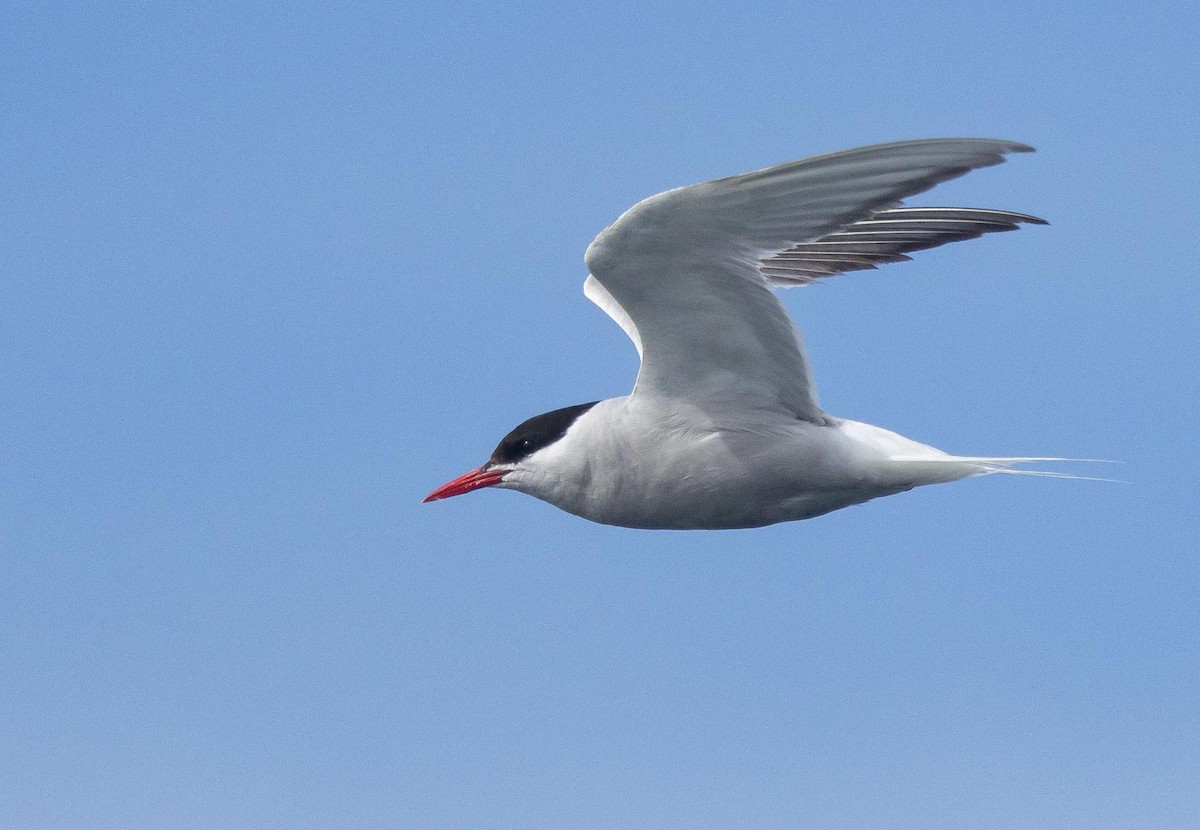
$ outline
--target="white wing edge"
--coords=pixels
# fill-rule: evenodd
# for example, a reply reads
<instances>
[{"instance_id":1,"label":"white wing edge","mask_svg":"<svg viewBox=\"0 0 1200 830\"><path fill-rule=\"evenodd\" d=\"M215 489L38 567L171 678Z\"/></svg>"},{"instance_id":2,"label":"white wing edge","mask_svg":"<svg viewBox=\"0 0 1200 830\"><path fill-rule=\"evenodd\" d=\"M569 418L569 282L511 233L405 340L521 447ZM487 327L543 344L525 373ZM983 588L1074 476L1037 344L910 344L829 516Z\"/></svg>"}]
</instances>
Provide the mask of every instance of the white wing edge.
<instances>
[{"instance_id":1,"label":"white wing edge","mask_svg":"<svg viewBox=\"0 0 1200 830\"><path fill-rule=\"evenodd\" d=\"M585 296L607 314L612 320L618 324L634 344L640 359L643 355L643 347L637 327L622 306L617 302L603 285L590 273L583 286Z\"/></svg>"}]
</instances>

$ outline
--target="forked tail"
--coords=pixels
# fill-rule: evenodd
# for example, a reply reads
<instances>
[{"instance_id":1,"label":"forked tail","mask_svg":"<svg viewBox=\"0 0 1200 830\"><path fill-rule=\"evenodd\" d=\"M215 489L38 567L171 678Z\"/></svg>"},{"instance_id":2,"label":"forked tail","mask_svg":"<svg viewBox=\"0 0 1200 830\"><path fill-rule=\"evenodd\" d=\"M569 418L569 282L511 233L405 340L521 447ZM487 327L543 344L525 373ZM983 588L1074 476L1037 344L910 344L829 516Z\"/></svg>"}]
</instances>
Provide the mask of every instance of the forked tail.
<instances>
[{"instance_id":1,"label":"forked tail","mask_svg":"<svg viewBox=\"0 0 1200 830\"><path fill-rule=\"evenodd\" d=\"M1111 481L1115 480L1055 471L1018 468L1022 464L1096 462L1101 460L1052 457L994 457L953 455L876 426L846 419L838 422L838 430L877 459L884 469L890 468L896 481L923 484L947 482L970 477L993 474L1005 474L1082 480Z\"/></svg>"},{"instance_id":2,"label":"forked tail","mask_svg":"<svg viewBox=\"0 0 1200 830\"><path fill-rule=\"evenodd\" d=\"M942 464L958 466L966 465L975 469L967 475L1004 474L1078 480L1124 483L1117 479L1079 475L1058 471L1018 468L1014 465L1032 463L1117 463L1108 460L1053 457L978 457L947 455L924 455L892 456L890 460L927 463L935 465Z\"/></svg>"}]
</instances>

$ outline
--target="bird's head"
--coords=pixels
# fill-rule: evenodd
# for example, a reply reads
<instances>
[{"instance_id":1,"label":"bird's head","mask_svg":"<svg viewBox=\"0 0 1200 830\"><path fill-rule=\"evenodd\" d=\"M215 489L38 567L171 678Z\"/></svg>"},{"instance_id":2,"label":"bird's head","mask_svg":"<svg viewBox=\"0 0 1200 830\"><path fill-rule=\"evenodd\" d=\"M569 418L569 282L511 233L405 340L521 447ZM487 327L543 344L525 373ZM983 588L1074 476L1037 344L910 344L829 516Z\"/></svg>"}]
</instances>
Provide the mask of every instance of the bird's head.
<instances>
[{"instance_id":1,"label":"bird's head","mask_svg":"<svg viewBox=\"0 0 1200 830\"><path fill-rule=\"evenodd\" d=\"M422 502L429 502L464 494L481 488L504 484L521 490L520 479L526 474L534 474L546 459L544 451L561 440L575 421L598 402L590 402L537 415L520 424L503 438L485 464L441 486L428 495Z\"/></svg>"}]
</instances>

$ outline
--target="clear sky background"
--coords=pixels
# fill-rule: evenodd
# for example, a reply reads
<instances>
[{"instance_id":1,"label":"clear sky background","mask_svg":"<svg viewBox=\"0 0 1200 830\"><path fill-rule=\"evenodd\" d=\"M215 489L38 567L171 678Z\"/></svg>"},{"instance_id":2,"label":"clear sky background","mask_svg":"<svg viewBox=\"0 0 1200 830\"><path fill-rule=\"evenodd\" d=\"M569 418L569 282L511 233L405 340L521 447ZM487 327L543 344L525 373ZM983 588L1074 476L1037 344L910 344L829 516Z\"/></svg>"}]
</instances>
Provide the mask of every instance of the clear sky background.
<instances>
[{"instance_id":1,"label":"clear sky background","mask_svg":"<svg viewBox=\"0 0 1200 830\"><path fill-rule=\"evenodd\" d=\"M0 828L1194 828L1200 820L1200 564L1196 230L1199 14L1195 4L732 3L595 5L402 3L7 4L0 21ZM824 406L959 453L1110 457L1127 485L995 477L924 489L805 522L739 532L641 532L593 525L510 491L420 505L427 491L483 461L504 432L531 414L629 391L637 356L618 328L582 297L584 247L634 201L664 189L841 148L898 139L962 135L1023 140L1040 150L941 187L916 203L1013 209L1053 223L923 253L914 261L787 293L785 301L805 331Z\"/></svg>"}]
</instances>

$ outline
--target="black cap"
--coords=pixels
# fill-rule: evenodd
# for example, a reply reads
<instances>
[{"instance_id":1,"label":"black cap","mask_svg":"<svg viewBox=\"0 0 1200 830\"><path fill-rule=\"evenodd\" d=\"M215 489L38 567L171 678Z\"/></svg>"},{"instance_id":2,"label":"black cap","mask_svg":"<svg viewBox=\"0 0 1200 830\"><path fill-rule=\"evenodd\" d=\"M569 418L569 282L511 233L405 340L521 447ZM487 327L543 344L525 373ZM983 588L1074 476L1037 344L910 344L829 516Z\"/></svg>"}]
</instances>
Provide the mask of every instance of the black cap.
<instances>
[{"instance_id":1,"label":"black cap","mask_svg":"<svg viewBox=\"0 0 1200 830\"><path fill-rule=\"evenodd\" d=\"M572 424L582 415L596 405L597 401L559 409L532 417L515 428L502 439L488 461L488 465L518 462L535 452L555 442L564 436Z\"/></svg>"}]
</instances>

